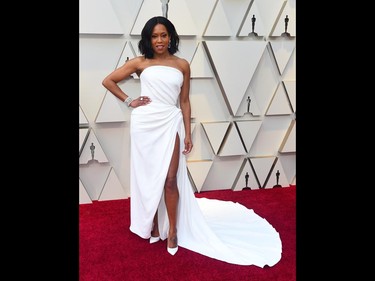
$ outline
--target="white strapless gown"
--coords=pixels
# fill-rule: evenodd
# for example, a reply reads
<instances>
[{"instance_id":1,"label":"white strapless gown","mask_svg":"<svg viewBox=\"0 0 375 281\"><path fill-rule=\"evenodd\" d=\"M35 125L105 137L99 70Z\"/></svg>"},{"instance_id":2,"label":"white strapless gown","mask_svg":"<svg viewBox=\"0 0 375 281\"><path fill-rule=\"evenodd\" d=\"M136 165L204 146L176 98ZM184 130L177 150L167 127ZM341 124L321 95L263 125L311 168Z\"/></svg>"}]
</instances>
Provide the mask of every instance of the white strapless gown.
<instances>
[{"instance_id":1,"label":"white strapless gown","mask_svg":"<svg viewBox=\"0 0 375 281\"><path fill-rule=\"evenodd\" d=\"M154 214L158 208L159 217L159 230L161 239L167 239L169 224L164 200L163 189L173 149L176 133L180 139L180 152L184 149L184 137L185 133L181 110L178 106L178 100L183 78L181 71L175 68L166 66L152 66L145 69L140 76L141 88L141 95L149 96L153 100L150 104L133 109L131 116L131 192L130 196L131 208L130 212L131 218L130 230L141 237L146 239L150 238ZM177 177L179 193L179 199L177 225L178 242L179 246L218 260L239 265L274 266L281 258L282 246L279 234L266 220L241 204L230 201L202 198L196 198L188 176L186 157L181 152Z\"/></svg>"}]
</instances>

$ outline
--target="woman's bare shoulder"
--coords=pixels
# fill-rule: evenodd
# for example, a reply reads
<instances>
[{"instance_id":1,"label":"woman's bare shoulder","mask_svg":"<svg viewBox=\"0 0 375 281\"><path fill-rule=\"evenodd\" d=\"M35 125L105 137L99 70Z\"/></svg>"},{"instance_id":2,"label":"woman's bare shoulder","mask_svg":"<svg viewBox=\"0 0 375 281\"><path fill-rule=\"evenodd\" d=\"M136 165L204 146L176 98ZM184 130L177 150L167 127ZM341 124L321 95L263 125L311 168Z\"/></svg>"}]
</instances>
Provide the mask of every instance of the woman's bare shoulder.
<instances>
[{"instance_id":1,"label":"woman's bare shoulder","mask_svg":"<svg viewBox=\"0 0 375 281\"><path fill-rule=\"evenodd\" d=\"M134 65L139 65L145 62L145 60L144 56L138 56L136 57L135 57L131 59L127 60L127 63L130 63Z\"/></svg>"},{"instance_id":2,"label":"woman's bare shoulder","mask_svg":"<svg viewBox=\"0 0 375 281\"><path fill-rule=\"evenodd\" d=\"M184 72L190 71L190 64L186 59L178 57L177 62L178 65L180 69Z\"/></svg>"},{"instance_id":3,"label":"woman's bare shoulder","mask_svg":"<svg viewBox=\"0 0 375 281\"><path fill-rule=\"evenodd\" d=\"M130 68L131 67L133 71L137 73L137 75L141 75L140 74L144 69L147 65L146 60L144 57L145 56L137 56L127 61L126 64L128 64Z\"/></svg>"}]
</instances>

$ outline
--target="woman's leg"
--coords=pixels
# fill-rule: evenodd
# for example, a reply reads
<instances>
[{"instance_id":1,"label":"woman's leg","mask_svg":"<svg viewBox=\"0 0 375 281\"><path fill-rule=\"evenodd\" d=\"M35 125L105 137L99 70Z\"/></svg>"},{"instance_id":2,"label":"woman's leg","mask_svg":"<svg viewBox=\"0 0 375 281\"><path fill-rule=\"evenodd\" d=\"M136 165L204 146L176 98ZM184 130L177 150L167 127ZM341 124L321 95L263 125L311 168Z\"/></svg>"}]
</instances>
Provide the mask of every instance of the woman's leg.
<instances>
[{"instance_id":1,"label":"woman's leg","mask_svg":"<svg viewBox=\"0 0 375 281\"><path fill-rule=\"evenodd\" d=\"M177 230L176 223L178 202L179 198L179 194L177 186L177 176L176 178L178 168L179 158L179 150L180 142L179 137L177 134L174 149L171 160L164 188L165 193L165 200L169 222L168 243L168 248L177 248Z\"/></svg>"},{"instance_id":2,"label":"woman's leg","mask_svg":"<svg viewBox=\"0 0 375 281\"><path fill-rule=\"evenodd\" d=\"M153 225L151 233L152 238L153 237L159 237L158 219L158 212L156 211L153 221Z\"/></svg>"}]
</instances>

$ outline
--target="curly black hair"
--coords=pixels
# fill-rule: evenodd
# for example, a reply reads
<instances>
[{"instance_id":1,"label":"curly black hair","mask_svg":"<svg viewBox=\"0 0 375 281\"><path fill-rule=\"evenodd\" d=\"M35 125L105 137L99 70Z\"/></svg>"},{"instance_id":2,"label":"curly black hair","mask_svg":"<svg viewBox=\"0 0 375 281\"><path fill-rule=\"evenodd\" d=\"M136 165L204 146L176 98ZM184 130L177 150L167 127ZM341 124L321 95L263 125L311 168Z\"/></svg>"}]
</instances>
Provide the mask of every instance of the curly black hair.
<instances>
[{"instance_id":1,"label":"curly black hair","mask_svg":"<svg viewBox=\"0 0 375 281\"><path fill-rule=\"evenodd\" d=\"M170 54L175 54L178 50L179 40L179 36L172 22L165 17L161 16L155 16L148 20L142 30L141 35L141 39L138 44L138 48L141 54L148 58L153 58L154 54L151 43L151 38L153 30L156 24L161 24L165 26L170 37L170 46L168 50Z\"/></svg>"}]
</instances>

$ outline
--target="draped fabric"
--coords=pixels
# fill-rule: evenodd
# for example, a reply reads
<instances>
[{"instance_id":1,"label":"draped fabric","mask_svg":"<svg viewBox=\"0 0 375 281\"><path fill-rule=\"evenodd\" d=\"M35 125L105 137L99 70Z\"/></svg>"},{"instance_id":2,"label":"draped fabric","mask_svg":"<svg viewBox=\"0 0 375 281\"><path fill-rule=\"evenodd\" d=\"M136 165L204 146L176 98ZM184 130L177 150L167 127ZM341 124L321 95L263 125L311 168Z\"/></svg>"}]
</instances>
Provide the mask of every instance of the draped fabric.
<instances>
[{"instance_id":1,"label":"draped fabric","mask_svg":"<svg viewBox=\"0 0 375 281\"><path fill-rule=\"evenodd\" d=\"M178 106L179 95L183 81L183 75L181 71L173 67L157 65L148 67L140 74L141 90L141 95L150 97L152 101L149 105L134 108L131 115L131 177L130 181L131 185L131 219L130 230L141 237L146 239L150 238L154 214L158 209L159 229L161 240L167 239L169 225L164 198L163 189L177 134L180 139L180 157L177 175L177 182L179 193L177 224L178 245L206 256L229 263L242 265L273 266L281 259L282 246L279 234L265 219L257 215L253 210L235 202L203 198L196 198L188 176L186 157L183 153L185 132L181 110Z\"/></svg>"}]
</instances>

